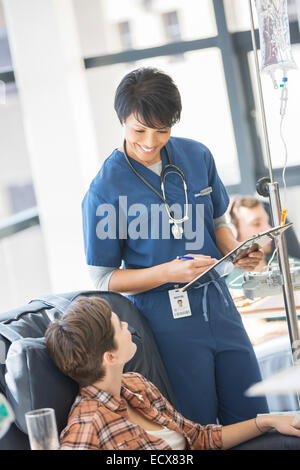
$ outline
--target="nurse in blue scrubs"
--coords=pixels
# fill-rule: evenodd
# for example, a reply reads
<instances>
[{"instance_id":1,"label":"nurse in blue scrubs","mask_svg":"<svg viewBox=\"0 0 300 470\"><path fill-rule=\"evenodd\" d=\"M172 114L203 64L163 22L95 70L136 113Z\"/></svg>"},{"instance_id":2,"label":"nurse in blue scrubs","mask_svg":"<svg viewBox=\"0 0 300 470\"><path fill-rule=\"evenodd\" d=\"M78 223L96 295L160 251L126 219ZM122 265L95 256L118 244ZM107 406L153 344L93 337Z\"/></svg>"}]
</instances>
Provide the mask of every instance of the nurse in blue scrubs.
<instances>
[{"instance_id":1,"label":"nurse in blue scrubs","mask_svg":"<svg viewBox=\"0 0 300 470\"><path fill-rule=\"evenodd\" d=\"M185 417L202 424L219 422L224 425L253 418L259 413L269 412L265 397L249 398L244 395L245 390L252 384L262 379L252 346L222 276L211 282L193 284L184 294L179 294L178 289L191 281L238 244L224 218L229 201L226 190L218 175L213 157L206 146L194 140L170 136L172 127L180 119L181 101L179 92L171 77L155 69L141 68L127 74L118 86L115 97L115 110L124 129L125 139L108 157L91 183L82 204L85 251L88 268L97 288L125 293L147 319L154 334L176 398L176 407ZM264 254L256 251L240 261L238 266L247 270L253 270Z\"/></svg>"}]
</instances>

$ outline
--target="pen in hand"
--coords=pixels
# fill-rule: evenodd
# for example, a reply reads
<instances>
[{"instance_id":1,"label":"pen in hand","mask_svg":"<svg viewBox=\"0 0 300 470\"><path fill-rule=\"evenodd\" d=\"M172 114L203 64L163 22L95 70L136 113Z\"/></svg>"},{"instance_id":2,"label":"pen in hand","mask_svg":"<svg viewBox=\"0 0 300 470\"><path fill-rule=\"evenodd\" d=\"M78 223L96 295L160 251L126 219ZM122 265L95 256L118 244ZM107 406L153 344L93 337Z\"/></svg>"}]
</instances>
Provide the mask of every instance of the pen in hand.
<instances>
[{"instance_id":1,"label":"pen in hand","mask_svg":"<svg viewBox=\"0 0 300 470\"><path fill-rule=\"evenodd\" d=\"M203 259L201 260L208 259L213 261L217 261L217 259L211 257L206 255L199 255L195 257L188 255L185 255L181 256L177 256L176 259L181 260L181 259L186 260L198 260Z\"/></svg>"}]
</instances>

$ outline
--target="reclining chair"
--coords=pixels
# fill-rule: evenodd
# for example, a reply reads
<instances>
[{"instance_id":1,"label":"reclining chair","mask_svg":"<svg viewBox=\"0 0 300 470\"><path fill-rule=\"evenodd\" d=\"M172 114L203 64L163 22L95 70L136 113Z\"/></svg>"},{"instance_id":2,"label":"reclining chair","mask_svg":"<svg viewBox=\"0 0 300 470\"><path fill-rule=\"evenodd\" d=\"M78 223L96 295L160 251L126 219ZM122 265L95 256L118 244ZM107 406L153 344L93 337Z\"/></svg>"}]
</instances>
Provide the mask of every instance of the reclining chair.
<instances>
[{"instance_id":1,"label":"reclining chair","mask_svg":"<svg viewBox=\"0 0 300 470\"><path fill-rule=\"evenodd\" d=\"M118 293L95 291L83 291L44 297L32 301L25 306L0 315L0 393L4 393L13 408L15 419L9 430L0 441L0 450L30 450L25 419L25 412L41 408L51 408L55 410L58 432L60 433L67 423L68 414L78 391L78 386L73 380L61 373L48 356L44 339L44 334L50 322L61 316L71 301L80 295L101 297L109 302L113 310L123 321L127 321L134 341L138 347L135 355L126 365L124 371L132 371L139 372L156 385L163 395L175 406L175 401L164 366L159 354L156 343L147 321L127 298ZM257 438L235 447L234 450L286 449L300 449L300 438L283 436L274 431Z\"/></svg>"},{"instance_id":2,"label":"reclining chair","mask_svg":"<svg viewBox=\"0 0 300 470\"><path fill-rule=\"evenodd\" d=\"M134 341L137 346L137 351L134 357L126 364L124 372L133 371L140 373L153 382L169 401L174 405L174 400L166 372L158 351L152 332L146 320L126 297L114 292L84 291L45 297L31 301L28 305L22 307L0 315L0 392L4 393L12 406L15 416L15 422L7 433L0 441L0 450L30 449L25 419L25 413L30 410L42 408L54 408L59 434L66 425L69 411L78 391L78 385L73 380L61 373L51 360L47 353L44 338L45 331L50 322L62 315L70 302L79 295L102 297L109 302L114 312L119 316L122 321L127 321Z\"/></svg>"}]
</instances>

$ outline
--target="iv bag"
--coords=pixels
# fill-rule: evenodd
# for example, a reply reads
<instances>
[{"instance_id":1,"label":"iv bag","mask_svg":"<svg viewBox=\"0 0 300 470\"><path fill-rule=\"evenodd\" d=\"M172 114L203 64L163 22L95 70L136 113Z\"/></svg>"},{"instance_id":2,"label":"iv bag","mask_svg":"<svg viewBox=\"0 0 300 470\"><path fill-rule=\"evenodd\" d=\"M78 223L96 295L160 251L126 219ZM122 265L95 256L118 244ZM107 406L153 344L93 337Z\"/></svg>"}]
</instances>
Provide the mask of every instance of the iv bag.
<instances>
[{"instance_id":1,"label":"iv bag","mask_svg":"<svg viewBox=\"0 0 300 470\"><path fill-rule=\"evenodd\" d=\"M287 8L287 0L255 0L258 18L260 42L260 47L262 60L261 67L262 72L270 73L274 82L274 77L273 73L280 69L285 76L287 70L293 69L297 68L292 55L290 40L289 23Z\"/></svg>"}]
</instances>

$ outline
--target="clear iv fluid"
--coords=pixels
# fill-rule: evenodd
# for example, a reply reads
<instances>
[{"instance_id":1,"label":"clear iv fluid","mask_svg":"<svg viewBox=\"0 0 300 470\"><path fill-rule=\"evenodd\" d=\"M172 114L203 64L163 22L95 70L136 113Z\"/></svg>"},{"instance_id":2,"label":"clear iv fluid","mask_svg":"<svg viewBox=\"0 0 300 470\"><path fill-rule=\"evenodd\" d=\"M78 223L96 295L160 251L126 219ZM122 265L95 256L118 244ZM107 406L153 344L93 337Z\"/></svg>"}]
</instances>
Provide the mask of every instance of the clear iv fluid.
<instances>
[{"instance_id":1,"label":"clear iv fluid","mask_svg":"<svg viewBox=\"0 0 300 470\"><path fill-rule=\"evenodd\" d=\"M259 27L260 45L262 61L261 64L261 70L272 75L278 70L280 70L285 74L287 70L293 69L297 68L292 55L290 40L289 22L287 8L287 0L255 0L257 12Z\"/></svg>"}]
</instances>

